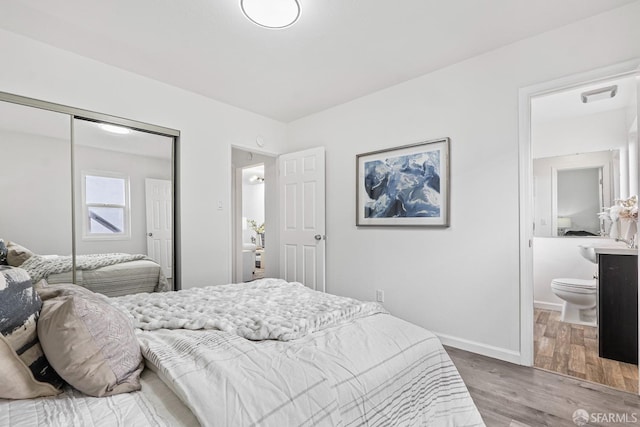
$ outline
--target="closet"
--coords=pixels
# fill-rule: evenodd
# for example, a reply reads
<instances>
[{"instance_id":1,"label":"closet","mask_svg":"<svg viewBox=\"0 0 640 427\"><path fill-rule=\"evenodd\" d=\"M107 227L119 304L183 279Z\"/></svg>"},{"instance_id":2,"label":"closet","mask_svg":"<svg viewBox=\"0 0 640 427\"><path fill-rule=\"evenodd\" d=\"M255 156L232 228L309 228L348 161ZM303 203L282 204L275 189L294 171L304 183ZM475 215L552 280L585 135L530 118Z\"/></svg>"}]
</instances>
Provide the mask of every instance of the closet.
<instances>
[{"instance_id":1,"label":"closet","mask_svg":"<svg viewBox=\"0 0 640 427\"><path fill-rule=\"evenodd\" d=\"M77 282L77 261L79 255L121 253L145 255L157 263L173 289L180 289L177 244L177 188L176 159L179 137L177 130L0 92L0 196L3 200L0 216L0 239L13 242L39 255L71 256L74 268L69 273L69 281Z\"/></svg>"}]
</instances>

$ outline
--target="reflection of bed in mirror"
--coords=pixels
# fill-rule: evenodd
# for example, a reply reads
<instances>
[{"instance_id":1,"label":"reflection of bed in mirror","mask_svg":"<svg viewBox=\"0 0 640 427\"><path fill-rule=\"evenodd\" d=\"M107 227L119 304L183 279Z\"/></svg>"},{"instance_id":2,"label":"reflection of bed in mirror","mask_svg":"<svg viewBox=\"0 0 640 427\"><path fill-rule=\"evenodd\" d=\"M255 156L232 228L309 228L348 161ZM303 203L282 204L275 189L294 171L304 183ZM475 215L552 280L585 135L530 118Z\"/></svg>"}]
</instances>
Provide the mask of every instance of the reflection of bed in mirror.
<instances>
[{"instance_id":1,"label":"reflection of bed in mirror","mask_svg":"<svg viewBox=\"0 0 640 427\"><path fill-rule=\"evenodd\" d=\"M169 286L159 264L151 260L141 259L88 270L77 269L75 283L95 292L112 297L144 292L156 292L168 290ZM53 273L46 278L47 282L52 284L63 283L72 283L72 272L65 273Z\"/></svg>"},{"instance_id":2,"label":"reflection of bed in mirror","mask_svg":"<svg viewBox=\"0 0 640 427\"><path fill-rule=\"evenodd\" d=\"M19 267L28 272L34 284L44 278L49 284L74 283L95 292L112 297L145 292L162 292L171 289L160 265L143 254L126 254L122 253L78 255L74 261L72 256L52 255L37 255L28 249L9 241L7 244L9 264L14 267Z\"/></svg>"}]
</instances>

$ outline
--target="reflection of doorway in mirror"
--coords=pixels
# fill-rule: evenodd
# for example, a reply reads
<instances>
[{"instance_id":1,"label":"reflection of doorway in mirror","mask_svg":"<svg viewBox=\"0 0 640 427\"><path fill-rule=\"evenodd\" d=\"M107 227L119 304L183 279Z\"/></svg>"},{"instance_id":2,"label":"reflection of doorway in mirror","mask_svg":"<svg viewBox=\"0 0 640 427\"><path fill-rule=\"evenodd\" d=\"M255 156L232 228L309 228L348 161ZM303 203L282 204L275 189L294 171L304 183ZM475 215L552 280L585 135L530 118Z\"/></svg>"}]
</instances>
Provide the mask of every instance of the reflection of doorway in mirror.
<instances>
[{"instance_id":1,"label":"reflection of doorway in mirror","mask_svg":"<svg viewBox=\"0 0 640 427\"><path fill-rule=\"evenodd\" d=\"M147 237L147 255L156 262L161 265L163 272L168 279L172 277L172 249L173 245L172 238L172 211L173 207L172 198L172 182L169 180L163 180L146 178L145 183L146 211Z\"/></svg>"},{"instance_id":2,"label":"reflection of doorway in mirror","mask_svg":"<svg viewBox=\"0 0 640 427\"><path fill-rule=\"evenodd\" d=\"M557 220L558 236L581 235L599 236L601 232L601 222L597 214L605 206L603 198L603 183L601 166L592 168L585 168L561 170L557 170Z\"/></svg>"}]
</instances>

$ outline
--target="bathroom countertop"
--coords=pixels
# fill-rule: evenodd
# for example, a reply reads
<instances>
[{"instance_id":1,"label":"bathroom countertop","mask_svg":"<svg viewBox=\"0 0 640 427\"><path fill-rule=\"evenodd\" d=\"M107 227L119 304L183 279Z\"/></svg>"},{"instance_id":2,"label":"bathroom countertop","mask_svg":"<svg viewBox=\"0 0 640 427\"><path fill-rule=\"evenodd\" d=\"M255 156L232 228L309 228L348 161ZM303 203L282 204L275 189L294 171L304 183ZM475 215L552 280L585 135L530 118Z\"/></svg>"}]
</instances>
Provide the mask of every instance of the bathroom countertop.
<instances>
[{"instance_id":1,"label":"bathroom countertop","mask_svg":"<svg viewBox=\"0 0 640 427\"><path fill-rule=\"evenodd\" d=\"M616 247L611 246L609 247L602 246L604 247L594 247L595 254L601 254L622 255L638 255L638 248Z\"/></svg>"}]
</instances>

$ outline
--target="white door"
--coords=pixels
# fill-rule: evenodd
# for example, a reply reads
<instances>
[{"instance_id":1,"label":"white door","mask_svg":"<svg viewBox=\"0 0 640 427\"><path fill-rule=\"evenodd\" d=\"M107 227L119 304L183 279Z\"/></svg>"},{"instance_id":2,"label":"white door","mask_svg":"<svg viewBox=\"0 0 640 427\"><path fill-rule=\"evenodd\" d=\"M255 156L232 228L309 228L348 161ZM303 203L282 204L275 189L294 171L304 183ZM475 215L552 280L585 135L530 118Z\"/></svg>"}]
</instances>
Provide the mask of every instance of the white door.
<instances>
[{"instance_id":1,"label":"white door","mask_svg":"<svg viewBox=\"0 0 640 427\"><path fill-rule=\"evenodd\" d=\"M281 155L279 161L280 217L280 276L288 282L299 282L315 290L325 291L325 154L323 146L303 151Z\"/></svg>"},{"instance_id":2,"label":"white door","mask_svg":"<svg viewBox=\"0 0 640 427\"><path fill-rule=\"evenodd\" d=\"M172 185L171 181L146 178L145 182L146 206L147 248L148 256L159 264L167 278L172 278L172 262L173 258L172 249Z\"/></svg>"}]
</instances>

